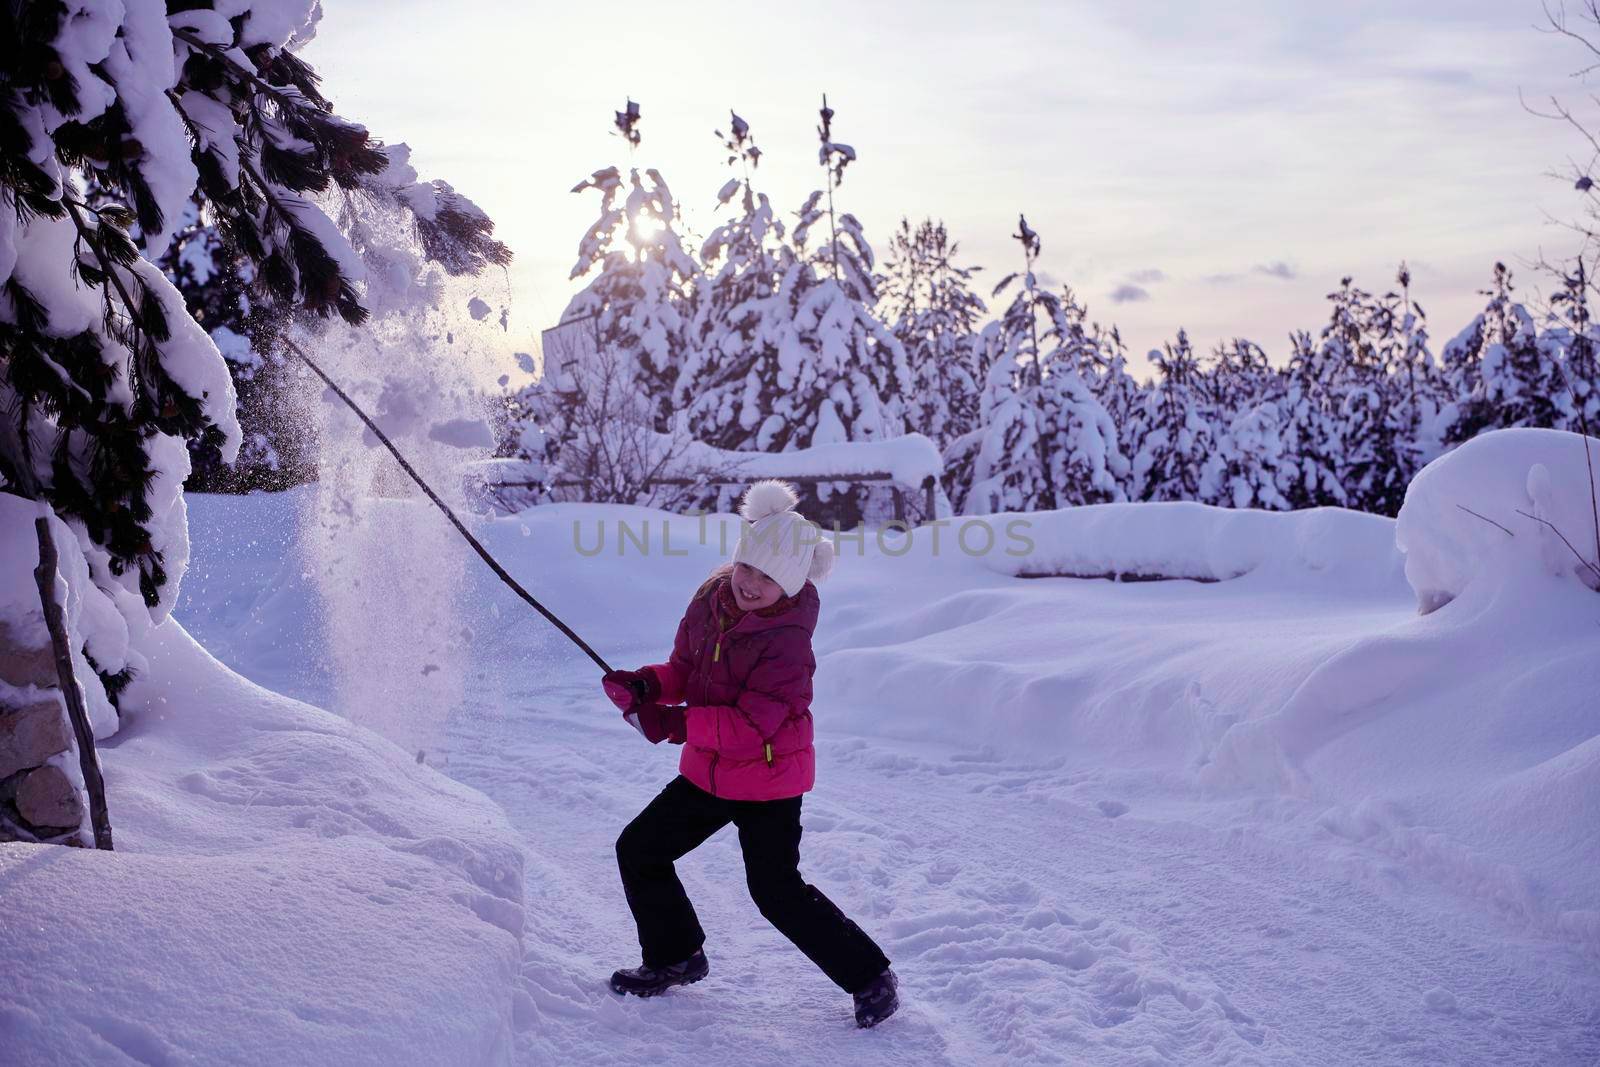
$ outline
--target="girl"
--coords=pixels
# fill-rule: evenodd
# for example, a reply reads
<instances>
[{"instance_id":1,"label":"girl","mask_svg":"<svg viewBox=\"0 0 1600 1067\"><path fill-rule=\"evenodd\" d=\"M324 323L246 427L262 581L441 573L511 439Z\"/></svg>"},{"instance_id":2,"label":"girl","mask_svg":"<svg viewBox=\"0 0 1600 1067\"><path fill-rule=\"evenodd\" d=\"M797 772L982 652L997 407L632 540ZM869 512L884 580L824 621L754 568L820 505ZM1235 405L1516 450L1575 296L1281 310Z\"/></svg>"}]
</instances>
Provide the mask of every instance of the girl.
<instances>
[{"instance_id":1,"label":"girl","mask_svg":"<svg viewBox=\"0 0 1600 1067\"><path fill-rule=\"evenodd\" d=\"M810 704L815 663L811 642L820 606L815 584L831 571L835 548L795 511L797 494L785 483L764 480L748 489L740 508L745 525L731 562L715 569L695 595L679 625L669 662L603 676L603 687L631 725L652 742L683 744L678 776L623 830L616 847L625 894L638 929L643 965L613 974L612 990L646 997L706 977L705 935L672 864L731 821L737 827L750 893L762 914L854 999L856 1022L863 1027L875 1026L898 1008L895 977L882 950L797 870L802 795L813 787L815 758Z\"/></svg>"}]
</instances>

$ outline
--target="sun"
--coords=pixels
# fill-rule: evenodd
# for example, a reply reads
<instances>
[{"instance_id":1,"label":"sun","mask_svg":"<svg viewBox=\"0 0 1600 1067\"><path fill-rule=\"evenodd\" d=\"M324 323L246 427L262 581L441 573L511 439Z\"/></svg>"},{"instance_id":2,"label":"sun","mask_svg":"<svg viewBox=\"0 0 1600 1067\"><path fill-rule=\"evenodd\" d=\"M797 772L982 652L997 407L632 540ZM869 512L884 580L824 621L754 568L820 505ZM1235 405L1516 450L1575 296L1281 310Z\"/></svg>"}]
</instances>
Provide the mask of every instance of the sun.
<instances>
[{"instance_id":1,"label":"sun","mask_svg":"<svg viewBox=\"0 0 1600 1067\"><path fill-rule=\"evenodd\" d=\"M654 240L665 228L664 222L654 215L646 212L642 212L634 218L629 236L630 240L638 249L651 244Z\"/></svg>"}]
</instances>

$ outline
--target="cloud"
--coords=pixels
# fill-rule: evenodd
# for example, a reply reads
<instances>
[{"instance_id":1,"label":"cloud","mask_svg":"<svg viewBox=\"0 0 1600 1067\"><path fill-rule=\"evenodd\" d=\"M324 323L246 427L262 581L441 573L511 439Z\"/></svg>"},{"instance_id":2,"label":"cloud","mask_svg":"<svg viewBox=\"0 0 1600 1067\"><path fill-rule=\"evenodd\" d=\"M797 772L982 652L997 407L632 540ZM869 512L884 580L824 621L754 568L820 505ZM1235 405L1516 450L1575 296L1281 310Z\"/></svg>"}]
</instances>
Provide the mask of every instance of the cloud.
<instances>
[{"instance_id":1,"label":"cloud","mask_svg":"<svg viewBox=\"0 0 1600 1067\"><path fill-rule=\"evenodd\" d=\"M1139 286L1125 283L1113 290L1109 297L1112 303L1117 304L1150 300L1150 295L1147 290Z\"/></svg>"},{"instance_id":2,"label":"cloud","mask_svg":"<svg viewBox=\"0 0 1600 1067\"><path fill-rule=\"evenodd\" d=\"M1162 270L1155 268L1150 268L1136 271L1128 275L1128 281L1138 285L1152 284L1166 281L1167 277Z\"/></svg>"},{"instance_id":3,"label":"cloud","mask_svg":"<svg viewBox=\"0 0 1600 1067\"><path fill-rule=\"evenodd\" d=\"M1297 269L1282 259L1265 264L1257 264L1252 268L1253 272L1284 280L1295 280L1298 276Z\"/></svg>"}]
</instances>

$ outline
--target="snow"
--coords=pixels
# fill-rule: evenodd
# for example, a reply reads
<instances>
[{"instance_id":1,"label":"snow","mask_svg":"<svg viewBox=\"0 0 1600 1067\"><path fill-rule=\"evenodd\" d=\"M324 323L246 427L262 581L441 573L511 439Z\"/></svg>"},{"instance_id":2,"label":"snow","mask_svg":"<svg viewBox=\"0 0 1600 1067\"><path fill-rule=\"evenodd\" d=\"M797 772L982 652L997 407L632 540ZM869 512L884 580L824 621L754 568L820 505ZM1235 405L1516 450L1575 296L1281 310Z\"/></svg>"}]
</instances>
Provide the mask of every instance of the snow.
<instances>
[{"instance_id":1,"label":"snow","mask_svg":"<svg viewBox=\"0 0 1600 1067\"><path fill-rule=\"evenodd\" d=\"M1487 437L1418 478L1403 557L1394 521L1330 508L1283 515L1178 504L1114 505L992 516L841 538L817 633L818 790L806 797L802 871L884 945L901 978L905 1008L877 1032L854 1031L847 1000L766 925L748 899L734 834L720 833L679 866L709 936L710 978L651 1002L614 998L604 976L638 958L611 851L618 831L673 774L675 751L641 745L598 692L598 670L452 540L427 541L428 572L456 576L450 597L419 596L403 563L438 517L422 499L385 499L366 521L384 537L313 550L327 517L314 486L280 495L190 498L195 552L174 619L157 628L129 721L105 753L120 851L113 856L1 846L0 966L24 979L0 1018L0 1035L59 1057L221 1062L810 1063L1593 1063L1600 1055L1600 839L1600 720L1595 719L1597 594L1532 548L1468 571L1454 599L1423 615L1405 573L1416 552L1446 553L1445 503L1464 485L1506 504L1537 461L1533 505L1571 478L1571 440L1518 433ZM731 548L738 523L617 505L553 504L475 522L475 531L512 573L619 668L659 660L691 590ZM356 672L328 653L326 628L358 617L386 642L380 671ZM253 681L368 722L405 746L242 681L193 645L177 623ZM458 688L427 689L441 636L454 650ZM1140 583L1087 580L1067 574L1169 577ZM66 1024L43 1007L68 999L78 1006ZM364 720L375 686L388 715ZM1017 521L1032 546L1008 556ZM421 767L410 742L431 735Z\"/></svg>"},{"instance_id":2,"label":"snow","mask_svg":"<svg viewBox=\"0 0 1600 1067\"><path fill-rule=\"evenodd\" d=\"M1468 596L1423 617L1403 576L1392 521L1333 510L1278 516L1162 504L1033 514L1038 548L1022 562L933 547L933 527L843 540L818 631L819 790L807 797L802 870L884 944L901 977L907 1007L879 1032L854 1033L846 1000L764 924L747 899L733 835L718 835L679 867L712 938L710 979L655 1001L617 1001L603 977L637 956L610 849L622 826L672 774L674 752L642 747L597 694L596 669L473 563L457 604L473 634L467 687L427 761L502 804L528 858L523 956L512 977L511 1058L521 1063L655 1062L1126 1063L1583 1063L1600 1056L1592 1005L1600 1000L1600 850L1589 831L1600 803L1593 593L1567 578L1559 608L1534 619L1475 611ZM490 550L617 666L659 659L688 594L737 536L732 516L677 520L641 507L556 504L477 524ZM235 665L275 687L330 706L352 699L339 675L316 660L318 587L303 577L293 528L310 490L275 497L193 498L196 556L177 616ZM1224 580L1126 583L1012 576L1026 567L1080 561L1097 574L1149 564ZM367 612L381 618L405 601L364 581ZM415 630L441 624L425 607L407 603ZM382 775L424 772L397 754ZM401 700L401 714L429 714L425 701ZM623 522L650 548L620 545ZM165 1006L137 1017L160 1031Z\"/></svg>"},{"instance_id":3,"label":"snow","mask_svg":"<svg viewBox=\"0 0 1600 1067\"><path fill-rule=\"evenodd\" d=\"M8 1057L27 1063L498 1063L510 1056L513 985L522 926L524 857L495 806L375 736L334 716L258 688L224 668L171 621L155 629L145 649L150 666L123 698L129 719L113 744L101 748L118 850L112 853L16 844L0 845L0 879L7 887L0 924L0 965L9 977L0 1022Z\"/></svg>"},{"instance_id":4,"label":"snow","mask_svg":"<svg viewBox=\"0 0 1600 1067\"><path fill-rule=\"evenodd\" d=\"M89 564L73 531L58 518L51 517L51 528L58 555L58 585L69 632L77 639L73 648L74 672L81 682L92 730L97 738L109 737L118 727L117 716L89 663L90 658L103 669L114 674L129 664L141 665L143 660L130 653L130 620L148 618L137 594L126 594L122 608L90 580ZM17 641L35 649L50 644L34 572L40 556L35 522L40 512L39 504L8 493L0 493L0 604L0 627L9 631ZM22 700L37 693L18 691L0 681L0 690ZM80 780L75 759L63 764L75 781Z\"/></svg>"},{"instance_id":5,"label":"snow","mask_svg":"<svg viewBox=\"0 0 1600 1067\"><path fill-rule=\"evenodd\" d=\"M149 188L162 219L160 230L149 230L142 235L146 256L153 259L164 253L178 229L184 224L185 211L198 179L184 123L167 96L178 82L178 65L174 59L174 43L164 8L153 4L131 4L126 7L121 29L105 60L104 69L114 85L132 136L142 148L135 164Z\"/></svg>"},{"instance_id":6,"label":"snow","mask_svg":"<svg viewBox=\"0 0 1600 1067\"><path fill-rule=\"evenodd\" d=\"M950 548L978 556L988 568L1007 575L1189 579L1205 582L1225 581L1263 570L1282 578L1316 573L1373 589L1392 590L1403 582L1392 520L1333 507L1286 513L1231 509L1186 502L1093 505L1042 512L1022 512L951 519L945 539Z\"/></svg>"},{"instance_id":7,"label":"snow","mask_svg":"<svg viewBox=\"0 0 1600 1067\"><path fill-rule=\"evenodd\" d=\"M917 488L930 476L937 478L943 471L943 461L935 445L922 434L913 433L883 440L867 441L844 441L774 453L719 450L699 442L692 442L671 463L684 473L711 472L752 480L783 477L824 477L837 475L842 478L871 473L887 473L900 485Z\"/></svg>"},{"instance_id":8,"label":"snow","mask_svg":"<svg viewBox=\"0 0 1600 1067\"><path fill-rule=\"evenodd\" d=\"M486 421L479 419L458 418L439 421L429 427L428 436L433 441L453 447L468 449L492 449L495 444L493 431Z\"/></svg>"},{"instance_id":9,"label":"snow","mask_svg":"<svg viewBox=\"0 0 1600 1067\"><path fill-rule=\"evenodd\" d=\"M1600 536L1593 508L1600 481L1593 468L1600 465L1600 443L1571 432L1540 429L1512 429L1483 434L1431 463L1412 482L1399 517L1398 539L1405 556L1406 574L1424 612L1443 606L1476 584L1517 585L1525 592L1515 606L1522 609L1540 584L1528 573L1564 576L1594 589L1600 587Z\"/></svg>"}]
</instances>

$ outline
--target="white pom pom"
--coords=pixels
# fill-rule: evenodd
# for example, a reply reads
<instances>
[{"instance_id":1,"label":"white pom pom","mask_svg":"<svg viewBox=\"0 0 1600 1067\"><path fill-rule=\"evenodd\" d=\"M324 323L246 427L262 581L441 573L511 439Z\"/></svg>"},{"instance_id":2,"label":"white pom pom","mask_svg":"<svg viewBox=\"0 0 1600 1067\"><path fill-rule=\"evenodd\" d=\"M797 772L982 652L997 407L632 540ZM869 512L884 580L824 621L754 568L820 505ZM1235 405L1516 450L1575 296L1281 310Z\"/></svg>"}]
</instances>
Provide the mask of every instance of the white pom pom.
<instances>
[{"instance_id":1,"label":"white pom pom","mask_svg":"<svg viewBox=\"0 0 1600 1067\"><path fill-rule=\"evenodd\" d=\"M832 541L824 539L816 544L808 576L814 582L820 582L827 578L834 566L837 554L836 549Z\"/></svg>"},{"instance_id":2,"label":"white pom pom","mask_svg":"<svg viewBox=\"0 0 1600 1067\"><path fill-rule=\"evenodd\" d=\"M739 509L740 514L746 521L754 522L783 511L793 509L798 502L798 496L793 488L783 482L775 480L763 480L752 484L745 494Z\"/></svg>"}]
</instances>

